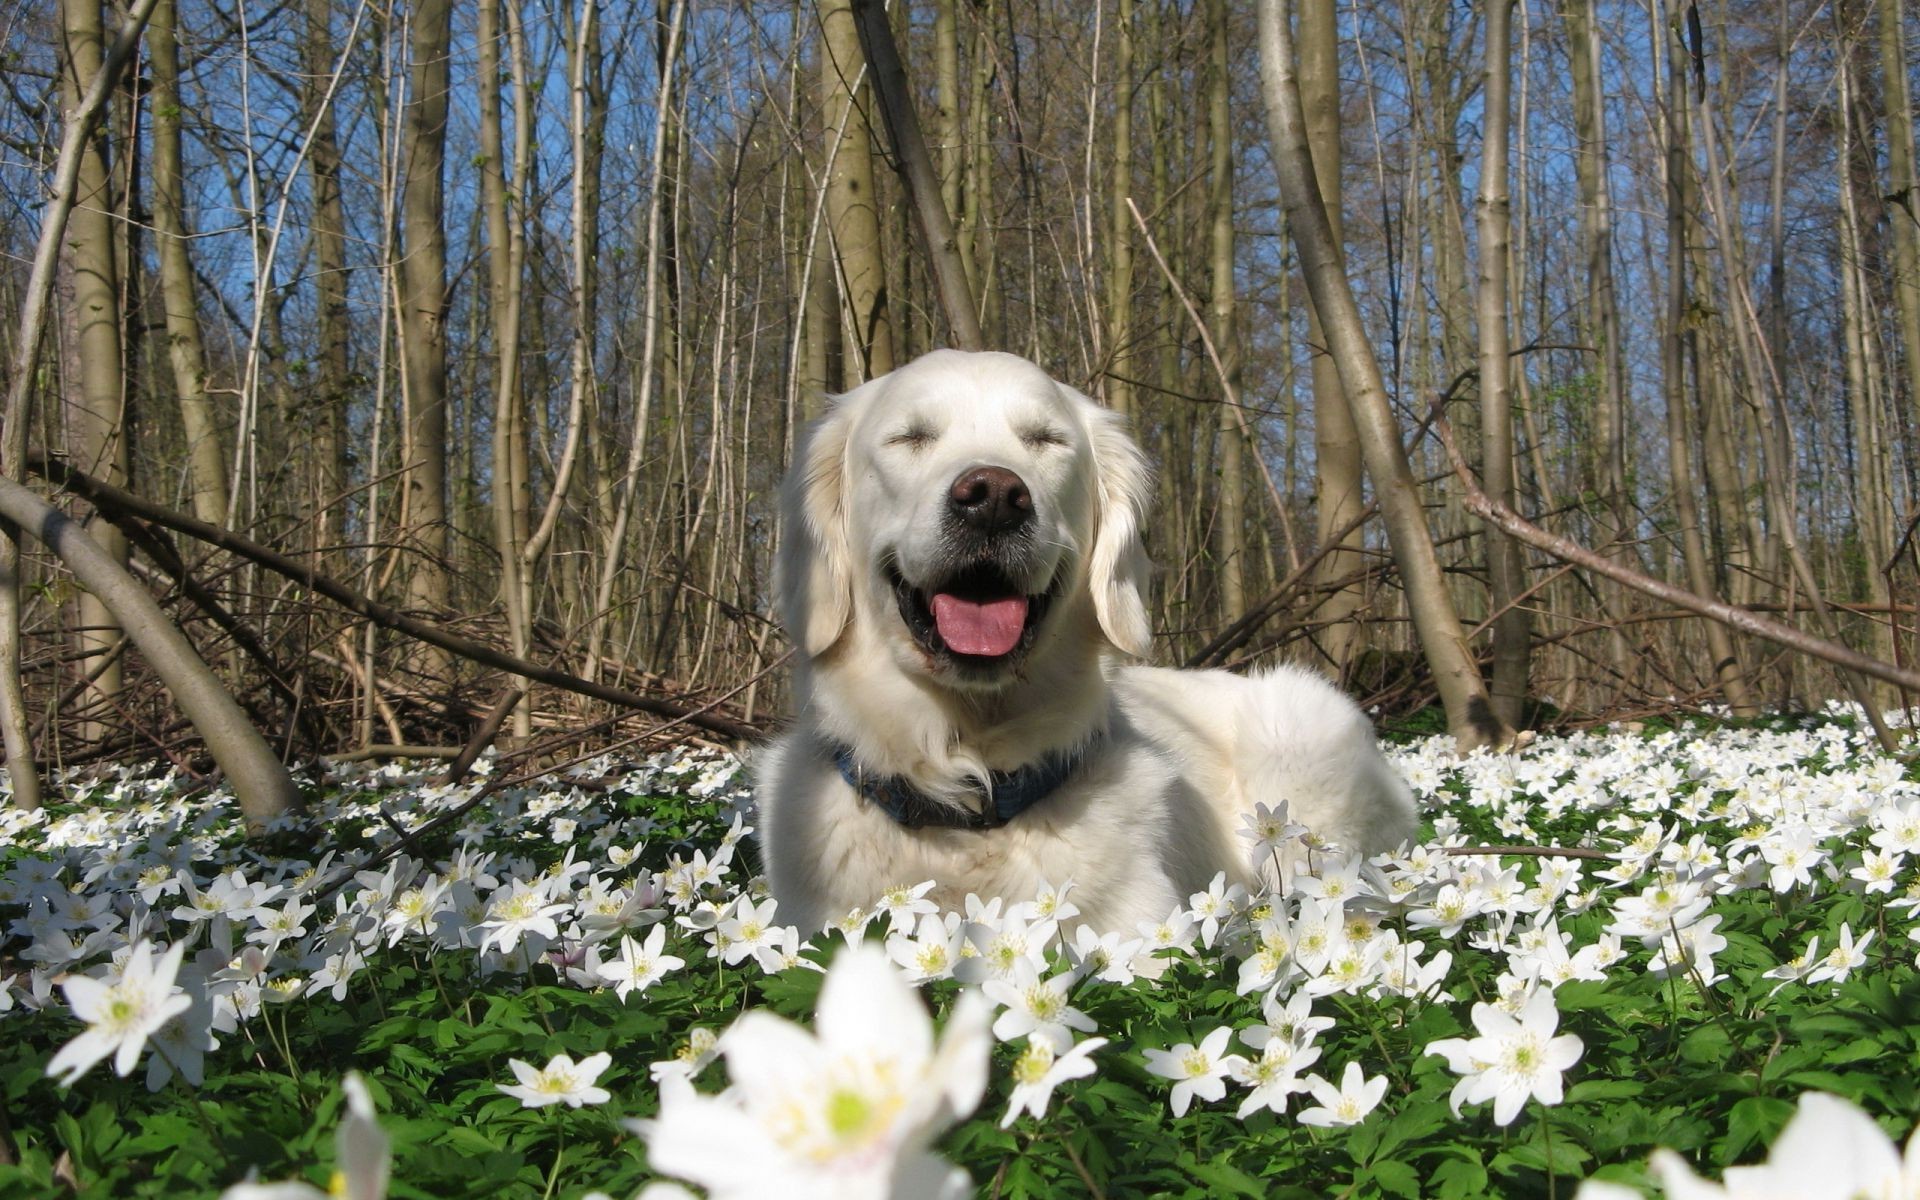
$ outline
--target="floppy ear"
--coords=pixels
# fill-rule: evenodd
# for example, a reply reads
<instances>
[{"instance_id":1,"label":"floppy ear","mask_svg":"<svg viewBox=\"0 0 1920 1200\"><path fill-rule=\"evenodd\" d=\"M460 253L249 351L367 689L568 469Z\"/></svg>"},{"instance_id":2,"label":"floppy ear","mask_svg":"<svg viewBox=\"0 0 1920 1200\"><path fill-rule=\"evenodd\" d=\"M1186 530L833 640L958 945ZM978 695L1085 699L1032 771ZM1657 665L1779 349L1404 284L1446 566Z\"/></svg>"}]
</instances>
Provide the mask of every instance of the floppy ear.
<instances>
[{"instance_id":1,"label":"floppy ear","mask_svg":"<svg viewBox=\"0 0 1920 1200\"><path fill-rule=\"evenodd\" d=\"M846 456L852 412L849 395L837 398L831 410L802 430L793 463L782 486L783 539L776 567L776 600L783 625L808 657L818 657L838 640L851 619L853 599L853 566L850 556L845 508Z\"/></svg>"},{"instance_id":2,"label":"floppy ear","mask_svg":"<svg viewBox=\"0 0 1920 1200\"><path fill-rule=\"evenodd\" d=\"M1150 492L1150 475L1143 453L1128 434L1122 417L1083 398L1091 439L1095 471L1095 529L1090 560L1090 583L1098 622L1105 636L1118 650L1136 657L1145 657L1150 649L1151 633L1145 599L1150 569L1139 526Z\"/></svg>"}]
</instances>

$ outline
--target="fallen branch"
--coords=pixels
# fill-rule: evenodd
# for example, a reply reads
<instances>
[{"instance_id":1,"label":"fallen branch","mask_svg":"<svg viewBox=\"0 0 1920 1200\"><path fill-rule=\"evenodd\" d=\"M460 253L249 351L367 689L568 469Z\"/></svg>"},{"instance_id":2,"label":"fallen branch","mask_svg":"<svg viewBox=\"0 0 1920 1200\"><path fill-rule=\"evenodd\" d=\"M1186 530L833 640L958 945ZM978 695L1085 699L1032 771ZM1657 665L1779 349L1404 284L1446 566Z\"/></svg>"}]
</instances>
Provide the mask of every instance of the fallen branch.
<instances>
[{"instance_id":1,"label":"fallen branch","mask_svg":"<svg viewBox=\"0 0 1920 1200\"><path fill-rule=\"evenodd\" d=\"M734 740L758 739L759 729L698 708L606 685L516 657L489 645L459 636L386 605L242 535L154 503L92 477L42 452L29 456L29 468L84 498L118 525L128 518L141 519L229 551L305 586L375 624L448 651L458 657L574 693L684 722Z\"/></svg>"},{"instance_id":2,"label":"fallen branch","mask_svg":"<svg viewBox=\"0 0 1920 1200\"><path fill-rule=\"evenodd\" d=\"M1557 558L1606 577L1686 611L1719 622L1744 633L1903 688L1920 689L1920 672L1888 663L1740 607L1665 582L1604 557L1575 542L1542 529L1486 495L1472 475L1443 416L1437 416L1434 423L1455 473L1463 487L1465 508L1503 532Z\"/></svg>"},{"instance_id":3,"label":"fallen branch","mask_svg":"<svg viewBox=\"0 0 1920 1200\"><path fill-rule=\"evenodd\" d=\"M15 480L0 475L0 516L32 535L60 559L78 582L105 604L169 690L231 782L250 834L263 833L270 821L301 808L302 796L285 765L276 757L240 707L147 590L132 578L80 525Z\"/></svg>"}]
</instances>

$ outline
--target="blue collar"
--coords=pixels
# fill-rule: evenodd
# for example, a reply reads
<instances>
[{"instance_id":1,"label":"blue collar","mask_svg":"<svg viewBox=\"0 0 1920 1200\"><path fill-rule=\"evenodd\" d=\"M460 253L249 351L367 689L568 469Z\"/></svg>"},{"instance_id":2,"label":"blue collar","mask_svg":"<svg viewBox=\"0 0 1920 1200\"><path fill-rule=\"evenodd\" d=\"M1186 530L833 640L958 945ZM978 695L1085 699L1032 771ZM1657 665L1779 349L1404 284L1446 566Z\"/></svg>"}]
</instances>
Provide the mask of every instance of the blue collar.
<instances>
[{"instance_id":1,"label":"blue collar","mask_svg":"<svg viewBox=\"0 0 1920 1200\"><path fill-rule=\"evenodd\" d=\"M834 761L843 779L864 799L881 809L900 825L909 828L935 827L984 830L998 828L1049 797L1073 776L1101 738L1097 737L1068 755L1052 754L1013 771L992 771L985 786L975 784L975 793L991 803L978 810L964 810L929 798L904 776L878 776L859 766L850 747L843 745L833 746Z\"/></svg>"}]
</instances>

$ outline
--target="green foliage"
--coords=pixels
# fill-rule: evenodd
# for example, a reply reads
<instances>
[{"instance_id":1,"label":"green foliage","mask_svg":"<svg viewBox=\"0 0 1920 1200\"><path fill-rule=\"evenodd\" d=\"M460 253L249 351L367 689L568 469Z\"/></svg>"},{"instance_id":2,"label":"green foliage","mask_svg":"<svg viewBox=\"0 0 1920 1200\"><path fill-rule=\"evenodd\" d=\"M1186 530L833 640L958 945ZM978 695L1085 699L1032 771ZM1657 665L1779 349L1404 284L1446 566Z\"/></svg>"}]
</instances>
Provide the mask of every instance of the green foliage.
<instances>
[{"instance_id":1,"label":"green foliage","mask_svg":"<svg viewBox=\"0 0 1920 1200\"><path fill-rule=\"evenodd\" d=\"M993 1195L1452 1197L1566 1195L1586 1176L1648 1188L1647 1154L1671 1146L1710 1173L1757 1157L1786 1123L1801 1092L1823 1089L1854 1100L1902 1137L1920 1112L1920 987L1910 941L1912 866L1884 893L1843 886L1868 841L1864 825L1829 846L1832 877L1782 895L1765 886L1720 891L1711 902L1727 944L1714 963L1728 978L1703 989L1697 977L1655 978L1635 948L1600 981L1568 981L1555 992L1561 1026L1585 1044L1560 1106L1530 1103L1514 1125L1495 1127L1484 1105L1453 1112L1454 1076L1428 1045L1472 1034L1470 1003L1499 996L1505 959L1471 944L1476 924L1440 945L1454 952L1443 998L1328 996L1315 1009L1337 1021L1319 1040L1325 1075L1352 1061L1390 1080L1382 1106L1355 1128L1314 1128L1272 1112L1236 1119L1237 1092L1171 1119L1165 1081L1146 1071L1142 1051L1261 1021L1259 997L1236 992L1233 960L1213 952L1175 959L1163 979L1117 986L1080 983L1072 997L1112 1043L1096 1055L1097 1074L1061 1086L1046 1117L1001 1128L1015 1047L998 1046L987 1100L941 1147ZM0 1020L0 1080L16 1161L0 1167L0 1195L207 1198L249 1174L327 1185L345 1070L363 1073L393 1147L395 1197L578 1197L593 1189L628 1197L649 1179L643 1143L624 1123L657 1111L650 1064L672 1059L694 1026L720 1030L749 1007L807 1021L820 988L818 972L720 965L693 934L676 929L670 946L688 965L626 999L568 982L552 962L483 974L480 957L407 944L372 956L338 1001L325 991L267 1006L207 1055L205 1082L146 1090L141 1069L124 1079L99 1066L68 1091L45 1077L46 1062L78 1029L56 993L41 1012L23 1004ZM724 826L717 801L665 789L616 791L596 799L607 821L646 820L654 830L629 870L665 870L697 845L711 850ZM580 1058L610 1052L606 1105L528 1109L500 1091L508 1059ZM1877 932L1866 966L1835 987L1764 978L1816 936L1830 948L1841 925ZM1631 827L1610 802L1535 813L1525 836L1550 845L1620 844ZM1465 842L1512 842L1511 812L1479 798L1465 774L1444 779L1433 806ZM363 814L337 826L342 843L379 833L371 807L405 808L400 787L357 786L334 796ZM1605 902L1559 916L1573 947L1601 941L1614 912ZM1813 781L1859 764L1838 740L1810 747L1795 769ZM503 830L502 842L543 870L569 853L562 844ZM947 1010L960 989L949 981L924 989L935 1010ZM1688 777L1670 791L1675 804L1708 785ZM10 860L39 852L24 834L5 852ZM1691 728L1644 731L1666 740L1708 735ZM827 959L839 939L828 934L809 957ZM699 1078L711 1092L725 1073L717 1064ZM85 795L62 807L71 814L103 796ZM451 855L453 838L428 852Z\"/></svg>"}]
</instances>

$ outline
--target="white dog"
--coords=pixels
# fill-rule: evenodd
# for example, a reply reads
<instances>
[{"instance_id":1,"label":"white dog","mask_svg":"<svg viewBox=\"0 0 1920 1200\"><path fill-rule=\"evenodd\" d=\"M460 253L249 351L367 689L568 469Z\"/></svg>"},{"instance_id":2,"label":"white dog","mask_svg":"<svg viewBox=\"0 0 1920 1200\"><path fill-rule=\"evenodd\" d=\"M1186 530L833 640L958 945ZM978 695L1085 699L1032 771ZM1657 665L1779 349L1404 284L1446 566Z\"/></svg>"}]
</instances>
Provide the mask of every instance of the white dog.
<instances>
[{"instance_id":1,"label":"white dog","mask_svg":"<svg viewBox=\"0 0 1920 1200\"><path fill-rule=\"evenodd\" d=\"M935 879L934 900L956 909L968 892L1020 901L1071 879L1081 920L1103 932L1160 920L1220 871L1249 884L1259 871L1240 832L1256 801L1278 806L1320 838L1366 854L1395 846L1415 831L1414 806L1357 707L1316 675L1285 667L1257 677L1123 665L1148 652L1147 570L1138 528L1149 494L1145 462L1117 416L1015 355L938 351L843 395L807 432L786 486L778 587L782 621L799 645L796 722L759 763L760 830L769 880L783 919L811 932L897 887Z\"/></svg>"}]
</instances>

